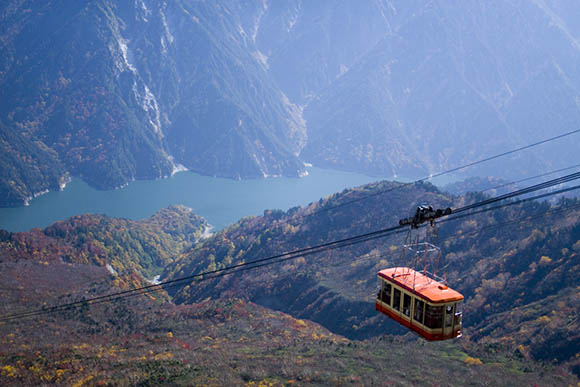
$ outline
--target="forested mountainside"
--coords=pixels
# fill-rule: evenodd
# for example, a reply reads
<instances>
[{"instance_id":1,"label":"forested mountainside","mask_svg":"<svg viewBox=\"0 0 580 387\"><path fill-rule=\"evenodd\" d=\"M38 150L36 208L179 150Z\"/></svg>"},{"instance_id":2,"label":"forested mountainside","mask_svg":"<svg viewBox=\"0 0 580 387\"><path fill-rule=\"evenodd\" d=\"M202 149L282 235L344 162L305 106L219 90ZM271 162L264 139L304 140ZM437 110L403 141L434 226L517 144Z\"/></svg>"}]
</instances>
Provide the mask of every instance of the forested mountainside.
<instances>
[{"instance_id":1,"label":"forested mountainside","mask_svg":"<svg viewBox=\"0 0 580 387\"><path fill-rule=\"evenodd\" d=\"M472 0L450 5L423 0L398 2L388 0L354 1L204 1L182 0L167 2L142 0L126 3L103 0L58 2L7 0L0 5L0 124L3 175L0 184L0 206L21 205L36 193L59 188L71 176L78 176L97 188L117 188L132 180L165 177L184 167L203 174L239 178L279 175L296 176L304 172L303 161L319 166L412 178L575 129L580 117L578 68L580 64L578 10L574 1L558 0L503 2L492 7ZM566 166L576 152L573 141L560 141L552 147L511 159L514 167L506 170L493 163L474 172L481 175L515 174Z\"/></svg>"},{"instance_id":2,"label":"forested mountainside","mask_svg":"<svg viewBox=\"0 0 580 387\"><path fill-rule=\"evenodd\" d=\"M64 384L71 385L201 384L214 385L427 384L452 385L576 385L579 379L569 371L575 359L552 360L553 349L546 348L546 358L535 354L535 344L551 345L564 344L577 348L565 329L576 329L569 309L578 303L577 268L571 267L570 277L544 297L542 288L534 291L514 309L506 310L497 293L510 287L487 279L496 259L487 251L476 253L484 242L471 233L486 221L505 221L515 213L509 212L448 228L462 235L444 248L450 252L445 260L460 263L449 270L449 281L466 293L468 322L463 339L431 344L395 328L381 315L365 327L361 321L372 320L375 267L392 263L391 243L357 247L362 253L370 248L377 250L362 259L353 256L354 251L335 250L335 257L312 257L298 262L224 279L223 283L193 283L185 290L177 293L179 304L163 291L51 313L0 322L0 384L6 385ZM269 211L262 217L247 219L206 241L198 240L206 222L184 208L170 208L140 222L85 215L26 233L0 232L0 316L86 299L139 286L161 266L182 265L192 260L219 267L244 239L239 233L247 228L252 254L310 243L346 234L344 223L350 218L353 232L391 223L409 207L375 214L385 219L376 222L364 208L379 203L389 208L409 194L416 200L433 200L441 205L452 200L427 185L393 191L371 202L367 200L301 219L301 225L294 223L301 215L397 185L386 183L344 192L291 212ZM536 259L534 252L547 241L536 235L533 243L522 239L522 248L511 256L509 262L519 263L527 251L533 272L548 278L567 266L574 250ZM577 212L563 220L568 226L553 224L569 240L577 228ZM508 238L498 236L503 229L496 229L494 246L527 233L527 227L519 223ZM481 278L458 277L472 259ZM286 308L281 291L297 296L294 311L282 312ZM322 317L334 307L335 326ZM472 241L476 243L468 258L460 255ZM336 333L342 329L349 336L368 336L365 340L355 340ZM276 224L289 219L284 232L276 232ZM201 251L215 251L215 258L202 259ZM308 312L300 311L300 304L310 297ZM510 275L516 288L525 276ZM550 218L533 226L545 231ZM203 293L209 297L194 303L195 294ZM264 291L263 297L252 302L258 291ZM299 317L310 314L318 323ZM304 295L298 295L297 286L304 286ZM483 280L482 289L469 290ZM368 325L373 323L377 329L372 335Z\"/></svg>"},{"instance_id":3,"label":"forested mountainside","mask_svg":"<svg viewBox=\"0 0 580 387\"><path fill-rule=\"evenodd\" d=\"M454 221L440 222L439 243L444 251L440 271L452 287L465 295L464 335L466 339L518 353L525 357L569 364L579 370L577 353L580 345L578 313L580 306L580 204L575 200L564 199L552 205L534 202L484 213ZM353 339L363 339L387 333L401 334L403 330L373 309L378 270L402 263L399 249L405 234L399 234L383 240L379 239L292 260L270 267L248 271L169 290L176 303L194 303L208 298L241 297L261 305L317 322L334 332ZM247 218L203 241L169 265L162 278L167 280L263 258L396 225L400 218L407 217L417 204L428 203L438 207L459 206L484 199L480 193L458 198L443 194L430 184L400 186L396 183L383 182L335 194L309 206L284 212L267 212L264 216Z\"/></svg>"},{"instance_id":4,"label":"forested mountainside","mask_svg":"<svg viewBox=\"0 0 580 387\"><path fill-rule=\"evenodd\" d=\"M0 121L0 188L0 206L17 206L27 202L37 194L47 190L57 190L67 182L67 175L64 168L61 164L56 153L41 142L32 140L9 128Z\"/></svg>"},{"instance_id":5,"label":"forested mountainside","mask_svg":"<svg viewBox=\"0 0 580 387\"><path fill-rule=\"evenodd\" d=\"M57 222L44 229L34 229L26 233L11 233L1 230L0 243L0 261L7 263L11 262L18 264L25 260L36 259L47 265L57 264L84 265L89 264L108 269L110 272L135 277L137 285L147 279L151 280L179 255L199 241L209 226L206 221L187 208L180 206L174 206L160 211L151 217L141 221L112 218L102 215L81 215Z\"/></svg>"},{"instance_id":6,"label":"forested mountainside","mask_svg":"<svg viewBox=\"0 0 580 387\"><path fill-rule=\"evenodd\" d=\"M432 344L406 338L383 337L365 341L352 341L334 334L318 324L237 299L204 302L192 305L177 305L141 296L122 303L86 308L59 314L43 316L41 320L1 325L0 381L3 385L26 386L40 384L93 385L109 384L122 385L265 385L269 386L310 385L436 384L447 385L542 385L567 386L576 384L578 380L564 369L492 351L467 342L441 343ZM90 278L86 272L66 271L73 278ZM111 290L109 281L99 291Z\"/></svg>"},{"instance_id":7,"label":"forested mountainside","mask_svg":"<svg viewBox=\"0 0 580 387\"><path fill-rule=\"evenodd\" d=\"M113 188L135 179L149 179L167 176L182 166L201 173L239 178L281 174L297 177L305 168L296 156L304 141L305 129L297 110L274 84L244 41L238 29L240 15L233 14L218 3L185 1L162 3L155 1L123 3L100 1L58 2L9 1L0 6L1 33L2 37L0 77L0 117L8 129L51 150L70 174L81 177L97 188ZM27 184L25 169L13 179L19 184ZM37 183L41 189L54 189L53 185ZM14 156L15 169L24 160ZM62 170L52 167L51 172L62 176ZM24 144L12 143L22 153ZM25 199L19 191L14 190L21 202Z\"/></svg>"}]
</instances>

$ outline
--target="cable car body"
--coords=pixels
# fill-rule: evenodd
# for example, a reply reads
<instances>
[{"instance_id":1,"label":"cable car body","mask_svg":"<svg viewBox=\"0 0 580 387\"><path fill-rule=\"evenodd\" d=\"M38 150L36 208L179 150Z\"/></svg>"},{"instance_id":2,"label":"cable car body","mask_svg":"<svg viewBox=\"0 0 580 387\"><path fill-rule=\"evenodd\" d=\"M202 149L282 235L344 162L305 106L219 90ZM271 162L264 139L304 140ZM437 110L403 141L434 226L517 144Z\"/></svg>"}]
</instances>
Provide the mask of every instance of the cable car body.
<instances>
[{"instance_id":1,"label":"cable car body","mask_svg":"<svg viewBox=\"0 0 580 387\"><path fill-rule=\"evenodd\" d=\"M416 271L408 267L396 267L385 269L378 272L380 287L376 300L376 310L384 314L430 341L444 340L461 337L462 333L462 307L463 295L447 286L434 278L435 276L425 271Z\"/></svg>"}]
</instances>

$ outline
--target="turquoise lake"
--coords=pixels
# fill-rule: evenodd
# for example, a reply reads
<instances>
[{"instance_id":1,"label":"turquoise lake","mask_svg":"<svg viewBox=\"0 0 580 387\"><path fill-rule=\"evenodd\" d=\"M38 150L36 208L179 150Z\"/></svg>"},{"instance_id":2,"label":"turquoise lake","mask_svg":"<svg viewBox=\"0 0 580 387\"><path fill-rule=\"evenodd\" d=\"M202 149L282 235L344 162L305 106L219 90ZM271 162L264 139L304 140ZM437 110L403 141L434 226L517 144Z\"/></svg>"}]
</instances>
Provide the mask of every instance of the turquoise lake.
<instances>
[{"instance_id":1,"label":"turquoise lake","mask_svg":"<svg viewBox=\"0 0 580 387\"><path fill-rule=\"evenodd\" d=\"M217 231L247 215L261 215L265 209L280 209L285 210L298 205L305 205L345 188L354 187L381 179L358 174L310 167L308 176L300 178L288 178L284 177L246 180L235 180L203 176L190 172L176 173L172 178L149 181L136 181L119 190L102 191L94 189L78 179L73 179L63 191L50 192L31 200L30 205L25 207L0 209L0 229L11 231L26 231L36 227L45 227L57 221L76 215L87 213L104 214L113 217L140 219L148 217L160 209L176 204L181 204L191 208L198 214L204 217Z\"/></svg>"}]
</instances>

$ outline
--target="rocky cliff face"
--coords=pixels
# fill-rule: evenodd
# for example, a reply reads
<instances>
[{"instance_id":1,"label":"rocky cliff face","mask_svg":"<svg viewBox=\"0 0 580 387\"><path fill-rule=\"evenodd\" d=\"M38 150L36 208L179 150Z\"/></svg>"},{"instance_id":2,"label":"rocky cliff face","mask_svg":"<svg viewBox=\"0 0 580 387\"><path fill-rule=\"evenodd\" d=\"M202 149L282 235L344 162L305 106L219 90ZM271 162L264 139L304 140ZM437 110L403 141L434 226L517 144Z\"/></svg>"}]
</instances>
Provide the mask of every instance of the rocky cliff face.
<instances>
[{"instance_id":1,"label":"rocky cliff face","mask_svg":"<svg viewBox=\"0 0 580 387\"><path fill-rule=\"evenodd\" d=\"M164 177L183 167L204 174L239 178L302 174L304 160L322 166L387 175L416 176L451 167L573 129L580 118L579 35L573 4L559 0L506 3L492 7L470 0L454 6L421 1L399 3L375 0L361 4L351 1L283 1L157 2L149 0L121 3L104 0L66 3L54 1L40 3L11 0L0 5L0 119L11 137L2 144L10 175L2 178L2 205L16 205L37 192L55 188L68 174L81 177L98 188L119 187L131 180ZM510 159L511 175L563 166L575 157L574 141L567 141ZM469 174L505 175L504 165L491 163ZM25 170L44 170L35 177ZM30 153L30 159L16 155Z\"/></svg>"},{"instance_id":2,"label":"rocky cliff face","mask_svg":"<svg viewBox=\"0 0 580 387\"><path fill-rule=\"evenodd\" d=\"M237 9L211 3L179 2L166 4L150 1L139 1L132 4L97 1L67 4L56 2L43 3L9 2L0 9L2 25L0 113L8 130L48 150L56 164L100 188L113 188L135 179L151 179L170 175L177 168L183 167L203 173L234 177L260 177L270 175L299 175L304 168L296 156L305 141L305 129L300 113L267 76L265 68L253 53L251 40L243 29ZM12 205L24 199L21 193L8 187L11 196L17 195L17 200L2 200L4 205ZM15 166L18 181L27 184L23 169ZM38 191L56 188L47 182L33 188ZM62 168L50 167L52 174L63 175ZM21 146L15 141L9 141L14 146Z\"/></svg>"}]
</instances>

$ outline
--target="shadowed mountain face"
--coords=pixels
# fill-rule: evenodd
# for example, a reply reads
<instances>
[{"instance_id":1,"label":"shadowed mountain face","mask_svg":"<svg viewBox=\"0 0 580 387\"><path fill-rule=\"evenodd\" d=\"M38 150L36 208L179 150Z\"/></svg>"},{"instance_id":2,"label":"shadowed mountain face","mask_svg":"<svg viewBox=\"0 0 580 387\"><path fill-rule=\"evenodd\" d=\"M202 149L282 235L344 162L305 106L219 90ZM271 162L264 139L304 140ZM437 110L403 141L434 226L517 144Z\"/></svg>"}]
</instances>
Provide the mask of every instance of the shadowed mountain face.
<instances>
[{"instance_id":1,"label":"shadowed mountain face","mask_svg":"<svg viewBox=\"0 0 580 387\"><path fill-rule=\"evenodd\" d=\"M419 175L459 165L557 134L575 129L580 113L578 102L580 80L576 70L580 64L578 36L556 12L565 12L549 2L510 2L491 7L480 3L467 1L453 6L419 2L407 2L397 7L402 9L390 18L392 29L376 45L342 76L322 91L305 109L309 140L301 156L317 164L347 169L371 171L382 174ZM575 159L574 141L560 141L533 153L529 152L511 160L511 175L569 164ZM470 174L502 174L502 165L491 163L478 170L469 170Z\"/></svg>"},{"instance_id":2,"label":"shadowed mountain face","mask_svg":"<svg viewBox=\"0 0 580 387\"><path fill-rule=\"evenodd\" d=\"M2 177L0 205L17 205L38 192L58 187L69 175L81 177L97 188L114 188L133 180L165 177L182 167L204 174L241 178L301 174L304 161L327 167L380 174L412 177L451 167L574 129L580 118L580 62L578 12L572 1L515 1L490 6L471 0L452 5L420 1L290 1L211 2L187 0L164 3L149 0L121 3L104 0L77 2L41 2L9 0L0 6L0 112L4 173ZM469 174L508 175L569 165L576 155L575 141L561 141L510 159L510 171L493 162Z\"/></svg>"}]
</instances>

